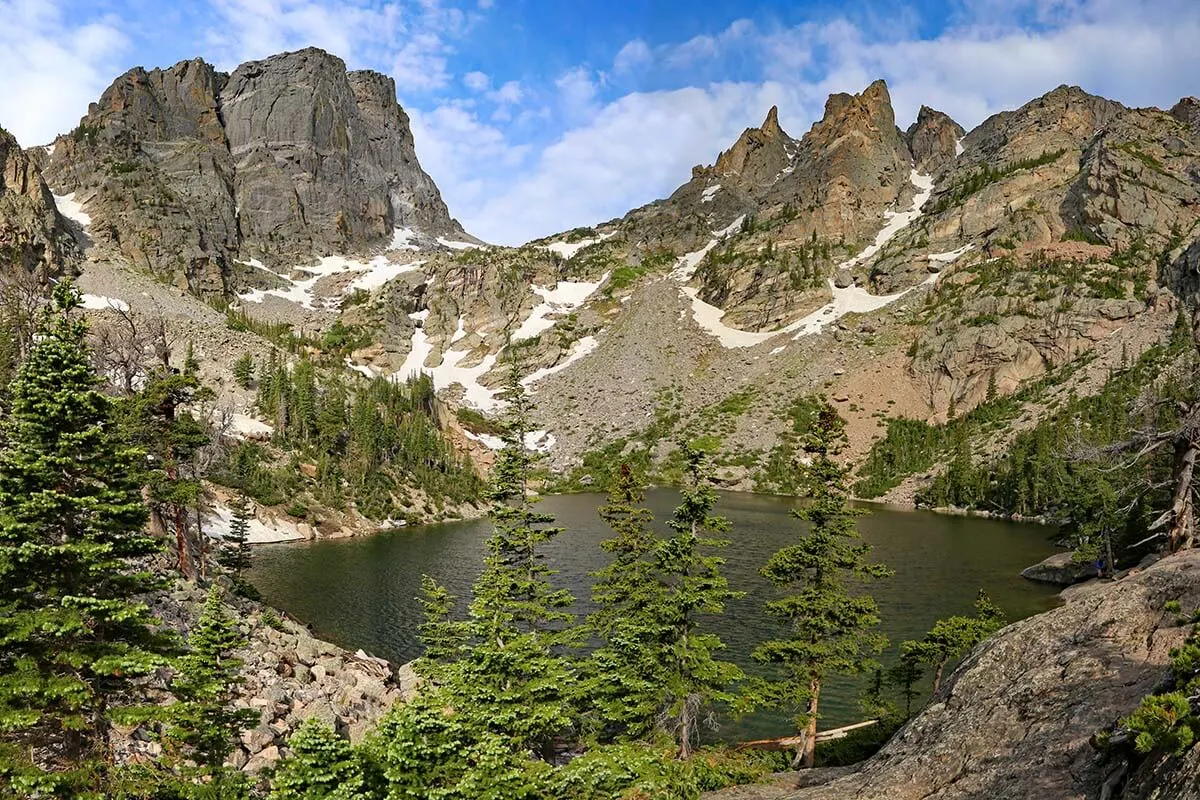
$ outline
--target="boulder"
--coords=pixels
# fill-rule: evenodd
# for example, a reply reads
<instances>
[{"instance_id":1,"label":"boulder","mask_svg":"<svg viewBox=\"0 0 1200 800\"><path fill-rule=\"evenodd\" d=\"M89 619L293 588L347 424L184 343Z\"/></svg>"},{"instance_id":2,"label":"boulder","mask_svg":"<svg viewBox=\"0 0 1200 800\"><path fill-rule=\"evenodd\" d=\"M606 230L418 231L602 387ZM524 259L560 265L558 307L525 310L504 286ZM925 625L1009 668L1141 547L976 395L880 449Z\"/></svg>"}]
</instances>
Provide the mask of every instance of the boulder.
<instances>
[{"instance_id":1,"label":"boulder","mask_svg":"<svg viewBox=\"0 0 1200 800\"><path fill-rule=\"evenodd\" d=\"M855 281L853 273L849 269L843 268L839 268L835 273L833 279L835 287L842 289L847 288L853 285Z\"/></svg>"},{"instance_id":2,"label":"boulder","mask_svg":"<svg viewBox=\"0 0 1200 800\"><path fill-rule=\"evenodd\" d=\"M1053 555L1042 561L1023 570L1021 576L1029 580L1063 586L1067 586L1096 577L1096 567L1091 563L1081 563L1074 560L1072 553L1066 552Z\"/></svg>"},{"instance_id":3,"label":"boulder","mask_svg":"<svg viewBox=\"0 0 1200 800\"><path fill-rule=\"evenodd\" d=\"M1188 636L1189 626L1178 626L1175 614L1162 610L1166 600L1178 600L1185 609L1200 606L1200 551L1185 551L1117 582L1092 582L1063 591L1064 606L1012 624L975 648L945 682L927 707L901 729L882 750L847 774L830 771L802 777L821 785L797 787L798 777L786 776L772 786L748 786L704 795L705 800L1095 800L1112 766L1091 746L1092 737L1135 709L1142 698L1162 684L1172 652ZM1167 776L1133 774L1124 798L1195 798L1200 759L1190 759L1191 769L1169 781ZM1189 770L1176 760L1149 761ZM1178 791L1156 791L1155 786L1169 785Z\"/></svg>"}]
</instances>

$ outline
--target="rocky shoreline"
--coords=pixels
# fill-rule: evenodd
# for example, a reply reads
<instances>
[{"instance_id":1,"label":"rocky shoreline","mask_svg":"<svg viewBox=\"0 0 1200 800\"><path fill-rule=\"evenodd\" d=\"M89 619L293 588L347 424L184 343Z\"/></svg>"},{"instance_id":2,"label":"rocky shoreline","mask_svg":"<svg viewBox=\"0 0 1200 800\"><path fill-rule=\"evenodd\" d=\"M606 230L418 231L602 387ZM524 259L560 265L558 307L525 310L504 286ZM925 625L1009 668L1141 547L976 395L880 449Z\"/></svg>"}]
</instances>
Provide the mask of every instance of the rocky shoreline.
<instances>
[{"instance_id":1,"label":"rocky shoreline","mask_svg":"<svg viewBox=\"0 0 1200 800\"><path fill-rule=\"evenodd\" d=\"M266 770L288 755L287 740L303 721L314 718L326 723L352 742L359 743L395 702L411 699L419 683L411 664L397 666L359 650L355 653L313 636L307 628L262 603L235 597L230 592L226 598L238 626L248 639L248 646L235 654L242 660L242 685L235 706L259 712L258 724L242 734L240 747L229 757L227 764L251 774ZM152 598L151 607L164 624L185 634L199 616L208 590L195 583L181 580L171 589ZM128 732L133 740L131 749L150 759L157 756L156 744L150 736L136 730Z\"/></svg>"}]
</instances>

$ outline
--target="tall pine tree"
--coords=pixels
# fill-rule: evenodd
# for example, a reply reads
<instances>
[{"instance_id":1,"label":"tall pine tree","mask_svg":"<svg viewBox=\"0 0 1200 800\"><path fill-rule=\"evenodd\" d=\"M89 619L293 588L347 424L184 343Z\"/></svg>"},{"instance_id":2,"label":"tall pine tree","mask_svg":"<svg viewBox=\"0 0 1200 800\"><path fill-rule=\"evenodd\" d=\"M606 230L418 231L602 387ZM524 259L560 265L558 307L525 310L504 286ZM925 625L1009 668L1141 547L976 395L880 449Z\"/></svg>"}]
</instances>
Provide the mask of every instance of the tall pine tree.
<instances>
[{"instance_id":1,"label":"tall pine tree","mask_svg":"<svg viewBox=\"0 0 1200 800\"><path fill-rule=\"evenodd\" d=\"M682 501L668 524L674 533L657 550L656 567L665 585L664 619L669 628L662 642L664 704L660 714L663 726L675 738L681 759L690 756L698 739L704 712L715 704L733 700L732 687L743 676L735 664L718 660L717 654L726 647L718 635L703 631L701 617L722 614L728 601L744 594L730 590L721 569L725 561L711 552L729 544L713 536L728 531L728 521L712 513L718 496L711 485L705 454L683 444L688 484L681 490Z\"/></svg>"},{"instance_id":2,"label":"tall pine tree","mask_svg":"<svg viewBox=\"0 0 1200 800\"><path fill-rule=\"evenodd\" d=\"M844 441L844 423L825 400L805 444L810 463L803 468L809 503L792 513L811 526L796 542L774 553L760 573L788 595L767 603L767 613L786 628L784 637L762 643L753 653L754 660L773 666L781 677L760 683L757 690L762 700L775 708L792 710L797 727L805 734L796 755L805 767L813 766L822 685L829 676L857 674L876 667L872 657L886 646L886 638L872 631L879 622L879 610L874 598L855 590L862 580L886 577L892 573L884 567L867 561L871 548L860 540L855 521L857 512L849 507L846 486L847 470L832 459Z\"/></svg>"},{"instance_id":3,"label":"tall pine tree","mask_svg":"<svg viewBox=\"0 0 1200 800\"><path fill-rule=\"evenodd\" d=\"M640 476L626 463L621 465L606 504L598 512L616 535L600 544L614 558L608 566L594 573L593 599L598 609L588 617L588 630L602 642L588 663L588 697L595 714L598 731L602 738L642 738L653 732L664 705L664 689L660 675L663 662L661 644L671 630L665 612L665 588L658 571L657 556L659 541L652 530L653 514L641 505L645 501Z\"/></svg>"},{"instance_id":4,"label":"tall pine tree","mask_svg":"<svg viewBox=\"0 0 1200 800\"><path fill-rule=\"evenodd\" d=\"M109 399L99 392L84 341L86 325L73 311L79 304L78 293L65 281L55 288L55 311L46 313L38 336L11 387L11 410L3 423L0 456L0 743L0 780L27 796L102 797L112 769L110 734L114 716L137 701L132 682L162 664L169 643L156 633L148 607L132 599L160 585L147 569L147 561L161 546L144 531L147 515L138 478L144 454L118 437Z\"/></svg>"}]
</instances>

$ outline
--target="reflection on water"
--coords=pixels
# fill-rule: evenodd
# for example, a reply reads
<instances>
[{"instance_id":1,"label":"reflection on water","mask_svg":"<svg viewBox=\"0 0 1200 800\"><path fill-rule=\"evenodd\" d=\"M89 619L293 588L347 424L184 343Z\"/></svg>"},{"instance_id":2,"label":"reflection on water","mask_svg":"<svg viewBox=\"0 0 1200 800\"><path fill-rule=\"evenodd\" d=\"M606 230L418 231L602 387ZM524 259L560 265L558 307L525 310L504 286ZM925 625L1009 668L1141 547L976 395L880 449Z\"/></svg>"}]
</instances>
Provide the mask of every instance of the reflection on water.
<instances>
[{"instance_id":1,"label":"reflection on water","mask_svg":"<svg viewBox=\"0 0 1200 800\"><path fill-rule=\"evenodd\" d=\"M250 578L268 601L313 626L316 634L351 649L360 648L399 663L420 655L416 632L422 616L416 599L422 574L430 574L464 601L482 565L483 543L491 529L486 520L398 530L367 538L257 547ZM871 586L883 613L882 631L894 642L921 636L935 620L949 615L971 613L976 592L982 587L1013 620L1047 609L1055 603L1055 590L1020 579L1019 570L1053 553L1048 529L1039 526L875 507L858 522L864 538L874 546L873 557L895 570L895 576ZM746 597L731 604L726 615L711 624L728 645L727 657L750 668L749 653L758 642L775 634L773 623L762 613L762 603L774 596L771 586L756 573L770 555L797 535L801 523L790 515L791 499L725 492L717 509L732 521L726 571L731 587L748 592ZM560 572L557 578L580 598L578 613L588 612L588 573L602 566L607 555L597 545L611 534L594 512L603 499L601 495L566 495L547 498L541 505L566 531L546 547L549 559ZM858 721L857 688L847 681L834 681L823 694L823 726ZM721 736L783 735L787 725L767 714L725 726ZM660 520L668 518L679 496L671 490L652 490L646 502Z\"/></svg>"}]
</instances>

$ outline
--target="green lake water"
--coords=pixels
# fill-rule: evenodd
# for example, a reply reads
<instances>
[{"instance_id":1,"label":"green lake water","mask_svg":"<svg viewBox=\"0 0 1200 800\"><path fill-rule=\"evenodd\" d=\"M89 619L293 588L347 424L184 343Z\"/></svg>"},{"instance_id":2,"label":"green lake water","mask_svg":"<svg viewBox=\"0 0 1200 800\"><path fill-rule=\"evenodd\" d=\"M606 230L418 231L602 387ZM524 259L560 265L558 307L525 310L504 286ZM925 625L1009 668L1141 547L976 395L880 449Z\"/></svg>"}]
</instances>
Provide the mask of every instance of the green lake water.
<instances>
[{"instance_id":1,"label":"green lake water","mask_svg":"<svg viewBox=\"0 0 1200 800\"><path fill-rule=\"evenodd\" d=\"M315 634L352 650L358 648L401 664L421 654L415 631L422 620L417 597L422 573L431 575L464 600L482 565L483 544L491 529L485 520L395 530L371 537L255 547L250 579L267 601L313 627ZM896 575L871 586L884 617L881 629L893 642L920 637L936 619L955 614L969 614L978 589L984 589L1013 621L1053 607L1057 590L1021 579L1020 570L1054 553L1052 530L1043 526L871 506L872 513L859 519L860 532L874 548L873 558L891 567ZM717 510L733 523L724 557L731 587L747 592L746 597L731 604L726 615L711 622L728 646L727 658L752 669L749 653L756 644L776 633L772 622L762 613L762 603L774 596L771 586L756 573L767 557L796 537L801 523L790 516L791 499L723 492ZM604 497L597 494L549 496L539 506L567 530L547 546L548 559L560 572L557 578L581 600L577 612L588 612L589 573L606 563L599 542L611 535L595 512ZM854 681L834 680L823 693L822 727L857 721L863 717L855 702L860 688ZM746 720L723 722L720 738L783 735L789 732L784 721L770 714L759 714ZM668 518L679 497L674 491L650 490L646 503L660 520Z\"/></svg>"}]
</instances>

